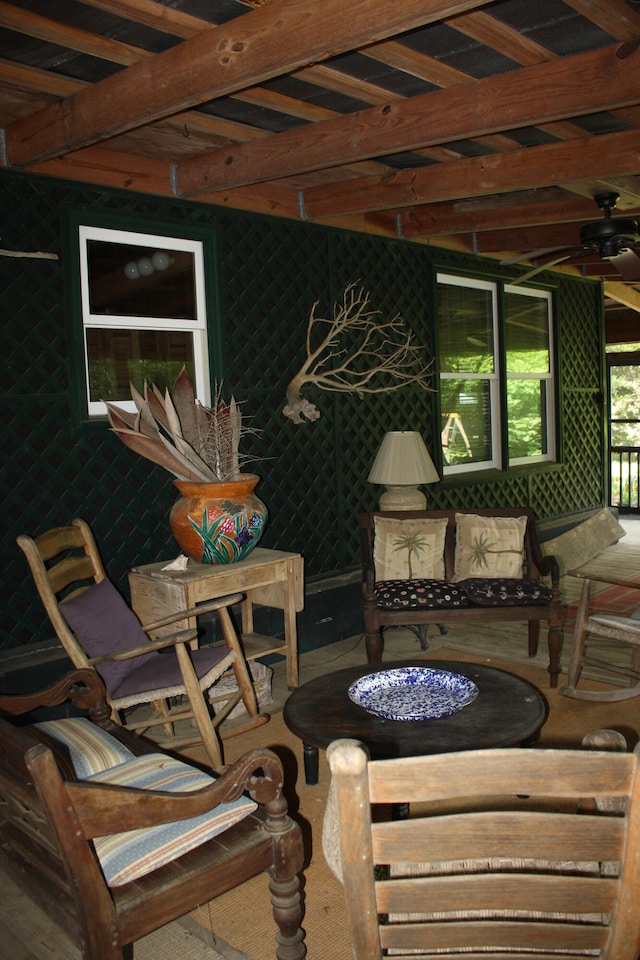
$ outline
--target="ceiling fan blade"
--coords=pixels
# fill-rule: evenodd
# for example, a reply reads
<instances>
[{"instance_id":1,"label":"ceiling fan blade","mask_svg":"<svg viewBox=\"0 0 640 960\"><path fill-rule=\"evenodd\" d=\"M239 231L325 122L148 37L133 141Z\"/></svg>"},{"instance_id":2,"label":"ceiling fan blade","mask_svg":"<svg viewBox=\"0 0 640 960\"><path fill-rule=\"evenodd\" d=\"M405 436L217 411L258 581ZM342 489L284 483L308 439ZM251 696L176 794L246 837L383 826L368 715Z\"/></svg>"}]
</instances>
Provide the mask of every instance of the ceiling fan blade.
<instances>
[{"instance_id":1,"label":"ceiling fan blade","mask_svg":"<svg viewBox=\"0 0 640 960\"><path fill-rule=\"evenodd\" d=\"M544 248L530 251L526 253L522 253L514 257L504 259L499 262L501 266L506 266L520 263L529 260L534 260L541 256L545 256L549 254L570 249L573 249L573 246L562 245L549 248Z\"/></svg>"},{"instance_id":2,"label":"ceiling fan blade","mask_svg":"<svg viewBox=\"0 0 640 960\"><path fill-rule=\"evenodd\" d=\"M608 258L611 263L620 274L623 280L629 282L635 282L640 281L640 256L633 247L624 250L616 256Z\"/></svg>"},{"instance_id":3,"label":"ceiling fan blade","mask_svg":"<svg viewBox=\"0 0 640 960\"><path fill-rule=\"evenodd\" d=\"M539 265L517 279L509 282L513 285L518 285L530 279L539 273L556 265L572 258L572 254L565 254L567 255L555 258Z\"/></svg>"}]
</instances>

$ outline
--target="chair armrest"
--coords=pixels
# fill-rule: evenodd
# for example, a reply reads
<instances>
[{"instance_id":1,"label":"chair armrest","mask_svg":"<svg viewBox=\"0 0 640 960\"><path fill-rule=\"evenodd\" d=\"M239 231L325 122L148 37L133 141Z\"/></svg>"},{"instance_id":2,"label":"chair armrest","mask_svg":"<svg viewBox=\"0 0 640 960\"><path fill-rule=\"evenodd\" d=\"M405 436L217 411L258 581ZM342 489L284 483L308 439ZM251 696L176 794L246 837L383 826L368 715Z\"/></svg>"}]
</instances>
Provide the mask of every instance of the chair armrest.
<instances>
[{"instance_id":1,"label":"chair armrest","mask_svg":"<svg viewBox=\"0 0 640 960\"><path fill-rule=\"evenodd\" d=\"M81 709L87 710L92 720L102 726L108 723L111 713L104 685L98 674L93 670L84 668L73 670L48 687L36 692L19 695L0 695L0 713L11 716L16 716L44 706L54 706L69 700Z\"/></svg>"},{"instance_id":2,"label":"chair armrest","mask_svg":"<svg viewBox=\"0 0 640 960\"><path fill-rule=\"evenodd\" d=\"M201 604L195 607L178 611L168 615L161 619L142 625L142 629L149 634L162 627L183 619L200 616L207 613L231 606L242 601L243 597L241 593L221 597Z\"/></svg>"},{"instance_id":3,"label":"chair armrest","mask_svg":"<svg viewBox=\"0 0 640 960\"><path fill-rule=\"evenodd\" d=\"M197 632L192 629L180 631L170 635L154 639L130 649L106 654L96 657L88 658L87 662L91 666L102 663L124 661L165 648L188 643L197 636Z\"/></svg>"},{"instance_id":4,"label":"chair armrest","mask_svg":"<svg viewBox=\"0 0 640 960\"><path fill-rule=\"evenodd\" d=\"M120 833L125 830L143 829L165 823L185 820L208 812L220 804L235 800L245 791L259 804L266 805L280 798L284 776L281 763L276 754L267 749L254 749L226 768L218 778L205 787L192 791L182 791L178 793L82 782L67 782L65 786L76 810L83 830L89 838ZM44 754L49 754L51 764L56 762L47 747L39 745L31 750L28 763L49 763Z\"/></svg>"},{"instance_id":5,"label":"chair armrest","mask_svg":"<svg viewBox=\"0 0 640 960\"><path fill-rule=\"evenodd\" d=\"M606 577L576 570L569 570L566 575L577 578L597 582L624 587L630 589L635 589L640 590L640 582L626 580Z\"/></svg>"}]
</instances>

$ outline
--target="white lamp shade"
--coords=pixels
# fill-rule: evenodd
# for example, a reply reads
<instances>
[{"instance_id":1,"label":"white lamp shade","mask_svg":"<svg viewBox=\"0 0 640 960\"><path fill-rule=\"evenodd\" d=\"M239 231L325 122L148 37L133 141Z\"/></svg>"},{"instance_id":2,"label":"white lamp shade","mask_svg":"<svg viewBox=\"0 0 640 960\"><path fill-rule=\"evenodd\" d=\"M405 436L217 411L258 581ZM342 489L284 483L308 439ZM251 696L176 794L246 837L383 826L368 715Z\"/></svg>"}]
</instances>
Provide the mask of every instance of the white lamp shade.
<instances>
[{"instance_id":1,"label":"white lamp shade","mask_svg":"<svg viewBox=\"0 0 640 960\"><path fill-rule=\"evenodd\" d=\"M409 485L413 486L437 482L440 478L419 432L407 431L392 431L385 435L368 477L369 482L387 485Z\"/></svg>"}]
</instances>

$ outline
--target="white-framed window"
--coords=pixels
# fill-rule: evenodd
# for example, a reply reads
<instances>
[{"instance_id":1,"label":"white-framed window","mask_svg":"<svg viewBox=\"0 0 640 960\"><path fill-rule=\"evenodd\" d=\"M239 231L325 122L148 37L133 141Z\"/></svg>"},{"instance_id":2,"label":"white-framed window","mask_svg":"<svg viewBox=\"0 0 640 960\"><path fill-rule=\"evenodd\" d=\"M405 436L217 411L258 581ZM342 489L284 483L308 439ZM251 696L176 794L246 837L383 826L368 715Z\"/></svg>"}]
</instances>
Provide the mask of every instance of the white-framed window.
<instances>
[{"instance_id":1,"label":"white-framed window","mask_svg":"<svg viewBox=\"0 0 640 960\"><path fill-rule=\"evenodd\" d=\"M441 437L444 476L554 460L556 446L555 427L552 304L551 294L546 291L445 274L437 274L437 315L440 380Z\"/></svg>"},{"instance_id":2,"label":"white-framed window","mask_svg":"<svg viewBox=\"0 0 640 960\"><path fill-rule=\"evenodd\" d=\"M437 278L437 302L443 461L445 474L500 468L502 459L499 409L500 399L498 316L496 285L485 281L439 274Z\"/></svg>"},{"instance_id":3,"label":"white-framed window","mask_svg":"<svg viewBox=\"0 0 640 960\"><path fill-rule=\"evenodd\" d=\"M86 397L90 417L106 415L105 401L112 401L129 410L135 409L130 392L130 381L141 392L145 380L170 389L183 364L188 368L197 395L203 403L210 406L210 389L203 244L198 240L80 225L78 237Z\"/></svg>"},{"instance_id":4,"label":"white-framed window","mask_svg":"<svg viewBox=\"0 0 640 960\"><path fill-rule=\"evenodd\" d=\"M552 314L552 298L549 292L513 286L504 286L504 316L506 371L506 392L509 465L551 461L555 459L556 440L555 417L555 389Z\"/></svg>"}]
</instances>

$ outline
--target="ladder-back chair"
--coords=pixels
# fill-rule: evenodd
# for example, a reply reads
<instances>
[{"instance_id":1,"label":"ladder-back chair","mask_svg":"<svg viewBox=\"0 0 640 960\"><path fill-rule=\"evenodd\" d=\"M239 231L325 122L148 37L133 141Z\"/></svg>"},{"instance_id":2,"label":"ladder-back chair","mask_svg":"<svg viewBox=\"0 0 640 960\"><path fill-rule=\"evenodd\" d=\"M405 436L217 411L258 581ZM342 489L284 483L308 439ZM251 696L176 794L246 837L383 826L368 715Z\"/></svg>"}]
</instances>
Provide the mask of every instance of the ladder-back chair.
<instances>
[{"instance_id":1,"label":"ladder-back chair","mask_svg":"<svg viewBox=\"0 0 640 960\"><path fill-rule=\"evenodd\" d=\"M594 956L602 960L637 960L640 949L640 746L633 754L585 750L495 749L370 762L365 746L353 740L334 741L327 750L335 796L339 871L342 876L354 960L413 960L417 957L455 957L570 958ZM410 816L394 819L390 811L409 803ZM602 803L582 802L580 798L616 800L607 813Z\"/></svg>"},{"instance_id":2,"label":"ladder-back chair","mask_svg":"<svg viewBox=\"0 0 640 960\"><path fill-rule=\"evenodd\" d=\"M154 739L162 746L177 749L202 742L214 769L222 766L221 725L241 699L249 719L225 728L224 736L237 735L267 721L269 716L258 712L257 699L244 654L228 609L241 600L241 594L221 598L142 626L107 577L89 525L83 519L74 519L69 526L52 529L35 538L21 534L16 540L26 556L41 599L61 644L75 667L91 667L99 673L107 689L114 718L138 731L161 727ZM195 630L182 631L153 639L155 632L185 617L214 612L219 617L224 643L198 649ZM215 689L209 696L221 704L214 717L206 694L230 668L235 674L236 688L216 698ZM152 716L147 709L143 718L130 709L143 704L151 704Z\"/></svg>"}]
</instances>

